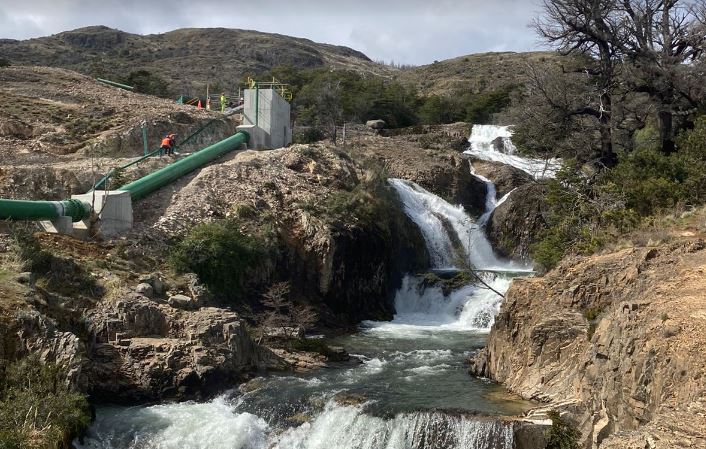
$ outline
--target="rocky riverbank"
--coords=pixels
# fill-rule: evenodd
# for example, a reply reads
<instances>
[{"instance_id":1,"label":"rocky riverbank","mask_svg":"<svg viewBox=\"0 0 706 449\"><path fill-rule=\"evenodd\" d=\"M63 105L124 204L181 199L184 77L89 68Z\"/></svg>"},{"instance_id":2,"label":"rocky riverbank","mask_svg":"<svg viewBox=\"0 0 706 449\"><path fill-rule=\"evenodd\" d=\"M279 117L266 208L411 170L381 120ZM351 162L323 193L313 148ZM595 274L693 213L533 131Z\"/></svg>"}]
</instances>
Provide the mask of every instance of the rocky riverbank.
<instances>
[{"instance_id":1,"label":"rocky riverbank","mask_svg":"<svg viewBox=\"0 0 706 449\"><path fill-rule=\"evenodd\" d=\"M571 258L543 277L516 280L509 291L489 336L488 345L471 360L471 374L495 379L523 397L544 402L565 412L565 416L581 431L584 447L603 448L706 447L706 375L703 352L706 336L703 331L706 317L706 299L703 294L706 265L706 243L690 230L674 242L651 247L636 247L594 256Z\"/></svg>"}]
</instances>

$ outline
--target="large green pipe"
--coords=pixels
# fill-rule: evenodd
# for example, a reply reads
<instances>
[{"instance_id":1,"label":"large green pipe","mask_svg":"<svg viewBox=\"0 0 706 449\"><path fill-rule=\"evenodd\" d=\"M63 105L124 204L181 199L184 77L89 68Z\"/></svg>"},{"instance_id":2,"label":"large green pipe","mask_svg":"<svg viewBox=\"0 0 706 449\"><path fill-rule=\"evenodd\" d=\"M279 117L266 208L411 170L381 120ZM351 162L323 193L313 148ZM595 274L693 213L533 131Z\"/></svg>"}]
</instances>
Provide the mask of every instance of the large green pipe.
<instances>
[{"instance_id":1,"label":"large green pipe","mask_svg":"<svg viewBox=\"0 0 706 449\"><path fill-rule=\"evenodd\" d=\"M217 143L203 149L193 154L163 168L117 189L130 192L131 198L134 200L144 197L150 193L170 183L184 175L208 163L224 154L239 148L242 144L249 142L249 135L244 132L239 132L234 135Z\"/></svg>"},{"instance_id":2,"label":"large green pipe","mask_svg":"<svg viewBox=\"0 0 706 449\"><path fill-rule=\"evenodd\" d=\"M193 154L124 186L119 189L130 193L132 199L139 199L228 152L233 151L249 141L249 135L243 131ZM92 210L91 205L76 199L71 199L60 201L37 201L0 199L0 220L8 219L13 220L49 220L65 216L71 217L74 223L90 217Z\"/></svg>"},{"instance_id":3,"label":"large green pipe","mask_svg":"<svg viewBox=\"0 0 706 449\"><path fill-rule=\"evenodd\" d=\"M80 221L91 216L91 206L88 204L76 199L72 199L61 201L32 201L22 200L0 199L0 219L23 220L49 220L64 216L71 217L74 222Z\"/></svg>"},{"instance_id":4,"label":"large green pipe","mask_svg":"<svg viewBox=\"0 0 706 449\"><path fill-rule=\"evenodd\" d=\"M133 91L135 87L127 85L119 83L109 80L100 78L96 78L96 80L102 83L127 90L132 91Z\"/></svg>"}]
</instances>

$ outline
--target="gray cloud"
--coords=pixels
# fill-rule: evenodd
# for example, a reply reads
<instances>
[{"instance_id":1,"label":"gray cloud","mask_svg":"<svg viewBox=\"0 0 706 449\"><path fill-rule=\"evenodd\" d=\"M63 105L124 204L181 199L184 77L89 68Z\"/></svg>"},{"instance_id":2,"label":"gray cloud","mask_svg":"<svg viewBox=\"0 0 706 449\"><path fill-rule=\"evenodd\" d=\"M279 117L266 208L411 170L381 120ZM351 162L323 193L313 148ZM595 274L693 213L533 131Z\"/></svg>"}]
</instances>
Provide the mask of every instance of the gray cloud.
<instances>
[{"instance_id":1,"label":"gray cloud","mask_svg":"<svg viewBox=\"0 0 706 449\"><path fill-rule=\"evenodd\" d=\"M206 0L200 1L178 0L3 0L0 4L0 38L23 39L42 36L90 25L104 25L140 34L158 33L184 27L219 27L249 29L308 38L318 42L349 46L363 52L373 59L414 64L422 64L467 54L490 51L523 51L540 48L534 34L527 26L537 11L537 0L371 0L268 0L248 1Z\"/></svg>"}]
</instances>

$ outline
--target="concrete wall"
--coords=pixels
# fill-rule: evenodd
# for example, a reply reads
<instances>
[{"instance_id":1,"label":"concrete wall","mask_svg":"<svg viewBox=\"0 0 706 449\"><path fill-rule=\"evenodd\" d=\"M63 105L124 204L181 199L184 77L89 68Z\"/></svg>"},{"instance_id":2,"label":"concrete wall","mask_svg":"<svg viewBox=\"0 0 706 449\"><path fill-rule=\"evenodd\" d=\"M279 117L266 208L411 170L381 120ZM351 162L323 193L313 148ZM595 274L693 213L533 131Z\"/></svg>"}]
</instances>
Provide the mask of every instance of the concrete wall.
<instances>
[{"instance_id":1,"label":"concrete wall","mask_svg":"<svg viewBox=\"0 0 706 449\"><path fill-rule=\"evenodd\" d=\"M244 92L244 108L243 112L244 118L244 125L256 125L262 129L265 135L262 144L264 148L280 148L292 143L292 133L290 119L290 104L285 100L273 89L259 89L259 102L255 100L258 90L254 89L246 89ZM258 107L256 112L256 103Z\"/></svg>"}]
</instances>

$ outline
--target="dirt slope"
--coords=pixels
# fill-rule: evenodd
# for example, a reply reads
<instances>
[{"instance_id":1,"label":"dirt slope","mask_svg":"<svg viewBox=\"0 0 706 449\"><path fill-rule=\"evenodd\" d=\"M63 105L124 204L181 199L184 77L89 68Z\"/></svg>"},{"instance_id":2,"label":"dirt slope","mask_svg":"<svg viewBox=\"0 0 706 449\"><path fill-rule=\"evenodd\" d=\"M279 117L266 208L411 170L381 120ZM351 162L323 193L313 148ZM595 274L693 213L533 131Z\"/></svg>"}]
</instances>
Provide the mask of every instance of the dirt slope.
<instances>
[{"instance_id":1,"label":"dirt slope","mask_svg":"<svg viewBox=\"0 0 706 449\"><path fill-rule=\"evenodd\" d=\"M182 149L189 152L231 135L238 123L220 115L151 96L138 94L101 84L84 75L58 68L14 66L0 69L0 94L3 99L3 106L0 110L0 197L59 199L74 193L83 193L95 179L114 167L143 154L141 123L146 121L150 149L158 148L161 137L168 132L177 132L184 138L211 120L217 119L212 125ZM145 165L152 168L160 162L156 159Z\"/></svg>"}]
</instances>

